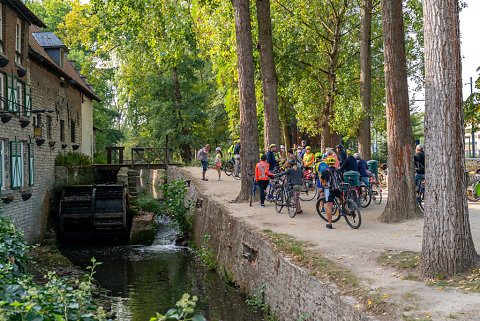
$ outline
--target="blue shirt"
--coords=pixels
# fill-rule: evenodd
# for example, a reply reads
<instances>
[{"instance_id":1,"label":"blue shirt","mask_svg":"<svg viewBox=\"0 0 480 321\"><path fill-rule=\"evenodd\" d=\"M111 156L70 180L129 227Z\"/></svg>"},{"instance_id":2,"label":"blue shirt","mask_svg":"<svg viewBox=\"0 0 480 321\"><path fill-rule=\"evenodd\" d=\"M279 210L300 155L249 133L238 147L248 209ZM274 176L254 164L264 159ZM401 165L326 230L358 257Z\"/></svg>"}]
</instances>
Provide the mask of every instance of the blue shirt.
<instances>
[{"instance_id":1,"label":"blue shirt","mask_svg":"<svg viewBox=\"0 0 480 321\"><path fill-rule=\"evenodd\" d=\"M352 156L348 156L343 163L340 168L340 169L342 173L346 171L358 171L358 167L356 159Z\"/></svg>"},{"instance_id":2,"label":"blue shirt","mask_svg":"<svg viewBox=\"0 0 480 321\"><path fill-rule=\"evenodd\" d=\"M277 168L277 162L275 158L275 153L271 151L268 151L267 154L267 162L269 165L270 170L273 170L276 166Z\"/></svg>"},{"instance_id":3,"label":"blue shirt","mask_svg":"<svg viewBox=\"0 0 480 321\"><path fill-rule=\"evenodd\" d=\"M361 177L367 177L369 176L367 172L368 166L367 162L364 160L362 159L358 159L360 160L357 160L358 171Z\"/></svg>"}]
</instances>

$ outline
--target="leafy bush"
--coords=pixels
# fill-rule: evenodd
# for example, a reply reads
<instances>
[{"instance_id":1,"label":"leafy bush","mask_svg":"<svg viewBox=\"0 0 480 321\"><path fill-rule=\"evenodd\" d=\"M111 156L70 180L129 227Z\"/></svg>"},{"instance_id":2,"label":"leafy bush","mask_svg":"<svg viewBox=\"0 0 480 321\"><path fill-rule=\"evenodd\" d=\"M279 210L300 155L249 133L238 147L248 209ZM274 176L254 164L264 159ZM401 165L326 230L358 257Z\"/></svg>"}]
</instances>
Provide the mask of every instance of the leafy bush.
<instances>
[{"instance_id":1,"label":"leafy bush","mask_svg":"<svg viewBox=\"0 0 480 321\"><path fill-rule=\"evenodd\" d=\"M8 268L13 275L18 276L26 273L26 268L29 258L26 252L27 248L28 248L23 239L23 233L18 229L15 226L12 222L1 213L0 214L0 271L4 271Z\"/></svg>"},{"instance_id":2,"label":"leafy bush","mask_svg":"<svg viewBox=\"0 0 480 321\"><path fill-rule=\"evenodd\" d=\"M55 159L55 166L62 166L69 167L90 165L91 163L90 157L88 155L77 152L69 151L70 152L60 153L58 154Z\"/></svg>"},{"instance_id":3,"label":"leafy bush","mask_svg":"<svg viewBox=\"0 0 480 321\"><path fill-rule=\"evenodd\" d=\"M185 198L187 191L186 187L186 183L183 179L182 181L173 180L170 184L165 184L163 188L164 196L162 206L164 213L171 217L173 219L175 226L181 232L185 235L189 235L191 233L193 222L193 217L189 211L191 207L191 203L189 201L186 205Z\"/></svg>"},{"instance_id":4,"label":"leafy bush","mask_svg":"<svg viewBox=\"0 0 480 321\"><path fill-rule=\"evenodd\" d=\"M146 195L139 197L134 200L134 204L140 208L142 210L147 212L151 212L156 214L160 214L162 210L162 207L159 201L160 200L155 199L152 195Z\"/></svg>"},{"instance_id":5,"label":"leafy bush","mask_svg":"<svg viewBox=\"0 0 480 321\"><path fill-rule=\"evenodd\" d=\"M209 245L210 241L210 236L209 234L206 234L202 235L202 246L198 249L198 253L200 260L201 264L211 270L215 270L217 268L218 264L218 263L215 258L213 251Z\"/></svg>"},{"instance_id":6,"label":"leafy bush","mask_svg":"<svg viewBox=\"0 0 480 321\"><path fill-rule=\"evenodd\" d=\"M190 297L189 293L185 293L182 297L176 304L176 308L169 309L165 315L160 315L162 314L157 313L156 317L150 318L150 321L170 321L174 320L193 321L207 321L201 314L196 314L191 317L190 316L194 313L196 305L198 298L195 296Z\"/></svg>"},{"instance_id":7,"label":"leafy bush","mask_svg":"<svg viewBox=\"0 0 480 321\"><path fill-rule=\"evenodd\" d=\"M93 300L93 278L95 266L99 264L93 259L90 273L85 275L83 282L73 278L70 282L60 279L54 272L49 272L45 277L48 282L44 285L36 284L28 273L27 268L30 259L26 253L27 247L23 239L23 234L5 216L0 213L0 321L13 320L33 320L37 321L48 320L76 320L81 321L106 320L106 316L102 307L98 307Z\"/></svg>"}]
</instances>

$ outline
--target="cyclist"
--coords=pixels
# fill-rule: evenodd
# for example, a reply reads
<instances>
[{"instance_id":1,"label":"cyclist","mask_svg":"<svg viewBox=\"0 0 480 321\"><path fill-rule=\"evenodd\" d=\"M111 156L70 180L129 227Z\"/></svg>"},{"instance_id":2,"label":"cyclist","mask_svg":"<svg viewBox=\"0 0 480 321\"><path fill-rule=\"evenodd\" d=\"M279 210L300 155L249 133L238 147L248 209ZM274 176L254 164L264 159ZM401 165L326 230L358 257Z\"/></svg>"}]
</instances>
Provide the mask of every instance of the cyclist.
<instances>
[{"instance_id":1,"label":"cyclist","mask_svg":"<svg viewBox=\"0 0 480 321\"><path fill-rule=\"evenodd\" d=\"M303 188L303 175L301 167L297 166L297 161L292 157L289 161L290 167L286 169L286 171L281 173L275 174L275 177L286 175L287 177L287 182L288 186L292 188L295 193L296 197L296 213L299 214L304 213L301 209L299 197L299 193Z\"/></svg>"},{"instance_id":2,"label":"cyclist","mask_svg":"<svg viewBox=\"0 0 480 321\"><path fill-rule=\"evenodd\" d=\"M303 148L300 146L298 146L295 152L295 154L296 156L301 158L301 156L300 156L302 153Z\"/></svg>"},{"instance_id":3,"label":"cyclist","mask_svg":"<svg viewBox=\"0 0 480 321\"><path fill-rule=\"evenodd\" d=\"M234 151L236 142L234 142L230 147L227 152L228 152L229 156L230 156L232 161L235 162L234 155Z\"/></svg>"},{"instance_id":4,"label":"cyclist","mask_svg":"<svg viewBox=\"0 0 480 321\"><path fill-rule=\"evenodd\" d=\"M340 144L336 146L336 151L337 157L339 161L339 166L342 166L344 161L347 159L347 153L343 150L344 148L345 147L341 144Z\"/></svg>"},{"instance_id":5,"label":"cyclist","mask_svg":"<svg viewBox=\"0 0 480 321\"><path fill-rule=\"evenodd\" d=\"M278 164L275 157L276 147L276 145L275 144L271 144L269 147L269 151L267 153L267 163L269 164L269 168L272 170L274 170L278 165Z\"/></svg>"},{"instance_id":6,"label":"cyclist","mask_svg":"<svg viewBox=\"0 0 480 321\"><path fill-rule=\"evenodd\" d=\"M346 171L358 171L358 167L356 159L353 156L355 152L353 150L349 149L347 149L346 154L349 156L342 162L344 163L340 162L342 164L340 167L341 172L343 173Z\"/></svg>"},{"instance_id":7,"label":"cyclist","mask_svg":"<svg viewBox=\"0 0 480 321\"><path fill-rule=\"evenodd\" d=\"M237 176L240 171L240 146L240 141L237 140L235 144L234 151L234 164L235 162L234 169L236 175L237 173Z\"/></svg>"},{"instance_id":8,"label":"cyclist","mask_svg":"<svg viewBox=\"0 0 480 321\"><path fill-rule=\"evenodd\" d=\"M326 163L328 164L328 168L323 171L321 178L325 183L325 187L324 192L327 205L327 215L328 223L326 224L326 228L331 229L333 228L332 222L332 218L333 202L335 197L341 198L341 191L343 179L340 169L336 168L335 165L336 159L329 155L326 159Z\"/></svg>"},{"instance_id":9,"label":"cyclist","mask_svg":"<svg viewBox=\"0 0 480 321\"><path fill-rule=\"evenodd\" d=\"M416 148L416 154L414 157L416 175L415 173L415 180L417 186L421 180L425 178L425 156L422 145L417 145Z\"/></svg>"},{"instance_id":10,"label":"cyclist","mask_svg":"<svg viewBox=\"0 0 480 321\"><path fill-rule=\"evenodd\" d=\"M310 170L313 163L314 163L315 157L314 159L314 155L311 151L311 147L307 145L305 154L304 154L302 159L304 164L305 170Z\"/></svg>"},{"instance_id":11,"label":"cyclist","mask_svg":"<svg viewBox=\"0 0 480 321\"><path fill-rule=\"evenodd\" d=\"M261 157L261 161L260 162L256 164L255 173L255 179L260 189L260 205L261 207L265 207L264 200L265 202L265 190L267 187L269 183L269 176L273 176L273 175L269 170L269 163L266 162L267 158L267 156L263 154Z\"/></svg>"},{"instance_id":12,"label":"cyclist","mask_svg":"<svg viewBox=\"0 0 480 321\"><path fill-rule=\"evenodd\" d=\"M354 156L357 162L358 171L360 175L360 179L365 183L368 188L369 186L369 180L370 176L367 172L368 166L367 162L361 158L361 154L359 153L355 153Z\"/></svg>"},{"instance_id":13,"label":"cyclist","mask_svg":"<svg viewBox=\"0 0 480 321\"><path fill-rule=\"evenodd\" d=\"M280 148L280 150L278 154L278 163L282 163L286 158L286 150L284 145L281 145Z\"/></svg>"},{"instance_id":14,"label":"cyclist","mask_svg":"<svg viewBox=\"0 0 480 321\"><path fill-rule=\"evenodd\" d=\"M325 198L324 191L324 186L322 182L321 181L321 176L324 170L328 169L328 164L324 161L322 159L322 154L318 152L315 156L316 161L313 167L313 174L315 178L317 186L319 190L319 196L320 200ZM321 211L324 212L324 201L322 201L321 204L322 206Z\"/></svg>"},{"instance_id":15,"label":"cyclist","mask_svg":"<svg viewBox=\"0 0 480 321\"><path fill-rule=\"evenodd\" d=\"M303 140L301 142L302 151L300 156L299 154L300 159L303 159L303 157L306 152L306 142L307 141Z\"/></svg>"}]
</instances>

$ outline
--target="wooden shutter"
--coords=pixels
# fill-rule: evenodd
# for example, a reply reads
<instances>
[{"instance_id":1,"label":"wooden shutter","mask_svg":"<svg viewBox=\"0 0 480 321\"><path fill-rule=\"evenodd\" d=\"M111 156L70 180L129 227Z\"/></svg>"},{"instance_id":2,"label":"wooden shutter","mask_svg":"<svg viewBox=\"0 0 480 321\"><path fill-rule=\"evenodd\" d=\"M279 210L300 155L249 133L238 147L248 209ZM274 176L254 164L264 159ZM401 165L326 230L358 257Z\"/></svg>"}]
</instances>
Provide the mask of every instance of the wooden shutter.
<instances>
[{"instance_id":1,"label":"wooden shutter","mask_svg":"<svg viewBox=\"0 0 480 321\"><path fill-rule=\"evenodd\" d=\"M23 150L21 142L12 141L10 144L10 165L11 169L10 174L11 172L11 188L16 189L21 188L23 184L23 178L24 174L23 167Z\"/></svg>"},{"instance_id":2,"label":"wooden shutter","mask_svg":"<svg viewBox=\"0 0 480 321\"><path fill-rule=\"evenodd\" d=\"M31 115L31 93L30 95L31 90L30 85L25 84L24 86L25 88L25 99L24 106L25 104L24 110L24 114L26 117L30 117Z\"/></svg>"},{"instance_id":3,"label":"wooden shutter","mask_svg":"<svg viewBox=\"0 0 480 321\"><path fill-rule=\"evenodd\" d=\"M28 150L29 168L29 186L33 186L34 184L34 145L33 143L29 143L28 146Z\"/></svg>"},{"instance_id":4,"label":"wooden shutter","mask_svg":"<svg viewBox=\"0 0 480 321\"><path fill-rule=\"evenodd\" d=\"M15 98L14 94L13 85L13 76L9 75L7 75L7 94L6 98L7 102L7 111L13 111L13 107L15 102L14 98Z\"/></svg>"},{"instance_id":5,"label":"wooden shutter","mask_svg":"<svg viewBox=\"0 0 480 321\"><path fill-rule=\"evenodd\" d=\"M12 81L13 93L12 97L14 104L13 102L13 107L12 111L17 112L19 112L20 108L19 104L18 103L18 98L21 93L18 92L17 83L17 79L14 77L12 77Z\"/></svg>"}]
</instances>

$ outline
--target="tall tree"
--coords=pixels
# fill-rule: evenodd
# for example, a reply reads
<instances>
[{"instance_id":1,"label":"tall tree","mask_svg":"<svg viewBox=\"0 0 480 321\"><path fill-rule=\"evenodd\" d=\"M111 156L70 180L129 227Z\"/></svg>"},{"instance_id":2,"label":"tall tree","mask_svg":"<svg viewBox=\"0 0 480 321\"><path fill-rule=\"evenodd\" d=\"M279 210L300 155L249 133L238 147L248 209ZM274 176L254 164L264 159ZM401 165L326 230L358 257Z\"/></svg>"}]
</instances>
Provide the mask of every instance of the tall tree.
<instances>
[{"instance_id":1,"label":"tall tree","mask_svg":"<svg viewBox=\"0 0 480 321\"><path fill-rule=\"evenodd\" d=\"M379 220L387 222L395 222L415 217L421 216L421 212L417 205L415 194L415 187L413 154L414 144L410 119L404 34L404 28L402 10L402 0L382 0L382 11L385 69L386 99L388 158L388 167L389 173L388 177L389 195L386 206Z\"/></svg>"},{"instance_id":2,"label":"tall tree","mask_svg":"<svg viewBox=\"0 0 480 321\"><path fill-rule=\"evenodd\" d=\"M428 181L426 188L425 221L420 269L422 277L431 277L437 274L451 275L479 265L480 261L474 246L471 233L467 203L465 198L464 153L464 134L460 42L459 19L458 13L459 9L457 0L424 0L425 68L425 108L426 174ZM458 152L452 152L451 146L456 146ZM448 170L452 168L456 171Z\"/></svg>"},{"instance_id":3,"label":"tall tree","mask_svg":"<svg viewBox=\"0 0 480 321\"><path fill-rule=\"evenodd\" d=\"M268 150L269 144L280 144L280 128L278 106L278 93L277 91L278 83L275 66L274 57L271 20L270 11L270 0L256 0L258 32L258 42L260 58L260 67L262 76L262 80L264 104L264 142L265 150Z\"/></svg>"},{"instance_id":4,"label":"tall tree","mask_svg":"<svg viewBox=\"0 0 480 321\"><path fill-rule=\"evenodd\" d=\"M249 0L231 0L233 4L235 25L237 50L238 78L240 109L240 115L241 169L242 172L241 189L236 201L245 201L249 199L249 194L251 186L251 180L246 174L254 169L258 155L259 150L257 117L254 76L253 48L249 7Z\"/></svg>"},{"instance_id":5,"label":"tall tree","mask_svg":"<svg viewBox=\"0 0 480 321\"><path fill-rule=\"evenodd\" d=\"M362 0L361 11L360 43L360 93L362 101L362 106L365 113L365 117L360 124L357 138L359 151L364 159L370 159L371 157L370 119L371 91L371 42L372 10L372 0Z\"/></svg>"}]
</instances>

